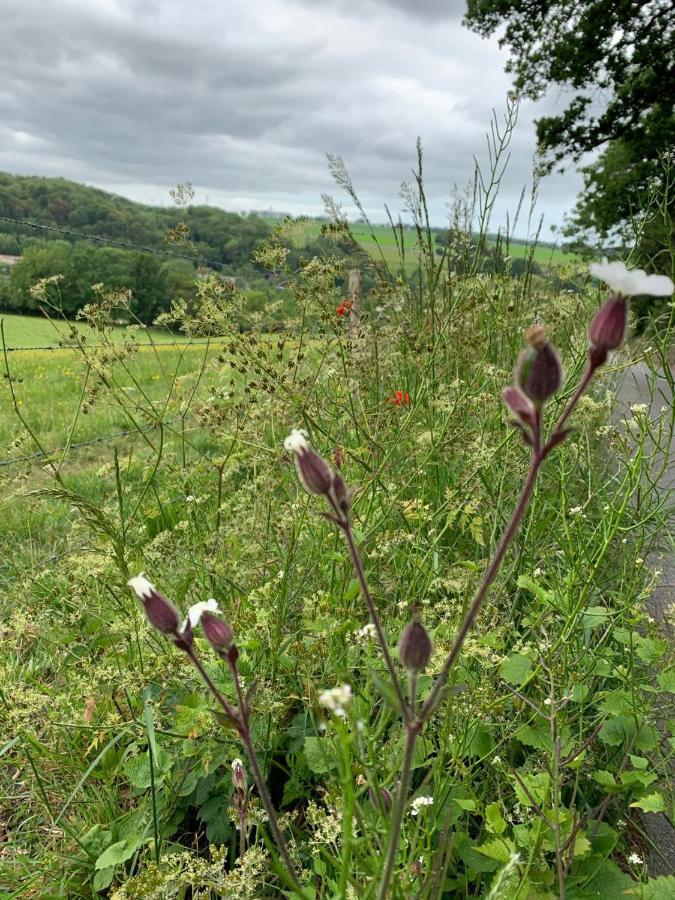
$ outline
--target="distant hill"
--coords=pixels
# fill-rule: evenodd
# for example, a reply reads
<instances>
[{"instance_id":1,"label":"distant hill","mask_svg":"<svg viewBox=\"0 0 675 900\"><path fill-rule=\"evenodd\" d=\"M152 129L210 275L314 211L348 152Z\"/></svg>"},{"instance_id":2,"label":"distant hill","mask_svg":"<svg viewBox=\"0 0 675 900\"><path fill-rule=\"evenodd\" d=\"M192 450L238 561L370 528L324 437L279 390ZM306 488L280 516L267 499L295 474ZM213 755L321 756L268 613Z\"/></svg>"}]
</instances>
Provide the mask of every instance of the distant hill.
<instances>
[{"instance_id":1,"label":"distant hill","mask_svg":"<svg viewBox=\"0 0 675 900\"><path fill-rule=\"evenodd\" d=\"M255 245L270 232L270 222L257 215L232 213L210 206L190 206L186 209L147 206L98 189L64 179L15 175L0 172L0 217L117 241L123 241L159 250L170 249L166 241L167 233L182 221L187 223L194 248L198 257L216 263L226 274L238 274L252 268L251 255ZM57 232L23 226L0 219L0 254L20 253L28 238L73 240L77 238ZM181 247L176 252L192 252Z\"/></svg>"}]
</instances>

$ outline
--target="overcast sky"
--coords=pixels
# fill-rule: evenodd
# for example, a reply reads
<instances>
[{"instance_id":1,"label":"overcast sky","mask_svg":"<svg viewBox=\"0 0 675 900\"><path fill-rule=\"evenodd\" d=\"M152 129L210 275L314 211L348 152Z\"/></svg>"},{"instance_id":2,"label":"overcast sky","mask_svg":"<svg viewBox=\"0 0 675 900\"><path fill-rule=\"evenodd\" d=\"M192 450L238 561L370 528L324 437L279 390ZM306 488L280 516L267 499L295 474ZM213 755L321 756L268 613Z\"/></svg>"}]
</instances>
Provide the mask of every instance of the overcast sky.
<instances>
[{"instance_id":1,"label":"overcast sky","mask_svg":"<svg viewBox=\"0 0 675 900\"><path fill-rule=\"evenodd\" d=\"M198 201L238 210L271 208L297 213L322 213L321 193L330 192L352 209L328 175L325 153L341 155L374 221L384 221L383 200L396 212L402 207L398 188L413 167L417 134L425 146L427 191L435 224L444 225L453 185L465 186L473 172L472 153L486 159L484 134L494 107L501 116L510 82L503 70L507 56L494 39L482 39L461 26L464 0L40 0L0 0L0 171L68 177L146 202L169 203L168 190L178 182L192 181ZM512 156L492 222L494 229L504 222L507 208L514 212L522 186L530 183L535 142L533 119L565 101L557 92L538 104L524 103L512 147ZM538 210L545 215L545 234L571 208L581 183L572 169L564 175L551 175L542 183Z\"/></svg>"}]
</instances>

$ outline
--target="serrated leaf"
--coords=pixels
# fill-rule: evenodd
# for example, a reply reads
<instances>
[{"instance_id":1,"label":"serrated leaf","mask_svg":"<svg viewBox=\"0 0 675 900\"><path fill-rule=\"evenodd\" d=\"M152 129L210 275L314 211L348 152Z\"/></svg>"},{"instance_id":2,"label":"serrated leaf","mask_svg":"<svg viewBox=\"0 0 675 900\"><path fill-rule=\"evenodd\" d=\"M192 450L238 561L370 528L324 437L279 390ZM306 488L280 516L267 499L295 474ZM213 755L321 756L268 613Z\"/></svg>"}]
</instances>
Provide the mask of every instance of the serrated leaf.
<instances>
[{"instance_id":1,"label":"serrated leaf","mask_svg":"<svg viewBox=\"0 0 675 900\"><path fill-rule=\"evenodd\" d=\"M657 813L665 811L665 804L663 796L659 792L655 792L630 804L630 807L634 808L638 808L645 812Z\"/></svg>"},{"instance_id":2,"label":"serrated leaf","mask_svg":"<svg viewBox=\"0 0 675 900\"><path fill-rule=\"evenodd\" d=\"M662 690L671 693L675 693L675 668L671 668L660 673L657 678L657 682Z\"/></svg>"},{"instance_id":3,"label":"serrated leaf","mask_svg":"<svg viewBox=\"0 0 675 900\"><path fill-rule=\"evenodd\" d=\"M626 896L636 896L643 900L671 900L675 895L675 876L668 875L649 880L646 884L640 885L624 892Z\"/></svg>"},{"instance_id":4,"label":"serrated leaf","mask_svg":"<svg viewBox=\"0 0 675 900\"><path fill-rule=\"evenodd\" d=\"M329 748L324 739L314 736L307 736L304 740L303 750L308 768L312 773L317 775L326 774L334 768L334 761L331 754L328 752Z\"/></svg>"},{"instance_id":5,"label":"serrated leaf","mask_svg":"<svg viewBox=\"0 0 675 900\"><path fill-rule=\"evenodd\" d=\"M525 655L518 653L514 653L500 664L499 670L501 677L506 681L513 685L520 686L523 684L531 672L532 666L531 660Z\"/></svg>"},{"instance_id":6,"label":"serrated leaf","mask_svg":"<svg viewBox=\"0 0 675 900\"><path fill-rule=\"evenodd\" d=\"M609 789L613 789L617 787L617 784L613 774L611 772L604 770L600 770L593 773L592 776L593 780L602 786Z\"/></svg>"},{"instance_id":7,"label":"serrated leaf","mask_svg":"<svg viewBox=\"0 0 675 900\"><path fill-rule=\"evenodd\" d=\"M509 862L514 851L514 842L507 838L501 838L485 842L474 849L485 856L498 862L505 863Z\"/></svg>"}]
</instances>

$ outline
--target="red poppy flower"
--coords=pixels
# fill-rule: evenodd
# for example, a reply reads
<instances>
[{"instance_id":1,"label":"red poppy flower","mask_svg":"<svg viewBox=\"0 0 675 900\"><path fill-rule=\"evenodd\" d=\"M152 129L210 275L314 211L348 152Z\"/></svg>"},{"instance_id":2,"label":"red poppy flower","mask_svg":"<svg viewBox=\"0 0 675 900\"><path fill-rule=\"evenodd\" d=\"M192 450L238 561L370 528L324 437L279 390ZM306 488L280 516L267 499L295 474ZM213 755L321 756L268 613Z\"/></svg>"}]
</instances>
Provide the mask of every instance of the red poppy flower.
<instances>
[{"instance_id":1,"label":"red poppy flower","mask_svg":"<svg viewBox=\"0 0 675 900\"><path fill-rule=\"evenodd\" d=\"M410 397L408 392L404 392L400 390L396 390L393 396L389 398L389 402L395 405L400 406L409 406L410 402Z\"/></svg>"},{"instance_id":2,"label":"red poppy flower","mask_svg":"<svg viewBox=\"0 0 675 900\"><path fill-rule=\"evenodd\" d=\"M337 309L338 316L342 316L346 313L348 314L352 307L352 301L347 300L343 300Z\"/></svg>"}]
</instances>

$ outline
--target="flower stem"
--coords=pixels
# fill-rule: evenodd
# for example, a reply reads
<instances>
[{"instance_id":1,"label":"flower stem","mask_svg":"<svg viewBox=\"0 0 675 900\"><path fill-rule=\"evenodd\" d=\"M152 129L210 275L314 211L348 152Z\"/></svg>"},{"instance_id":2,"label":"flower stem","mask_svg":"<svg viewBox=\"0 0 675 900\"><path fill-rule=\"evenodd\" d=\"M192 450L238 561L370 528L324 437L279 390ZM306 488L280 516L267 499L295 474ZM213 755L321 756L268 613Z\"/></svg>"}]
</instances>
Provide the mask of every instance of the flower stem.
<instances>
[{"instance_id":1,"label":"flower stem","mask_svg":"<svg viewBox=\"0 0 675 900\"><path fill-rule=\"evenodd\" d=\"M353 565L360 585L361 591L368 609L371 621L375 628L377 637L397 699L403 720L407 725L411 720L410 710L404 698L401 685L377 611L368 586L361 558L355 543L350 521L341 518L338 522L346 540Z\"/></svg>"},{"instance_id":2,"label":"flower stem","mask_svg":"<svg viewBox=\"0 0 675 900\"><path fill-rule=\"evenodd\" d=\"M386 900L399 846L403 817L410 787L412 768L412 762L416 740L422 724L420 721L406 725L406 740L403 761L391 820L388 845L377 896L378 900Z\"/></svg>"}]
</instances>

